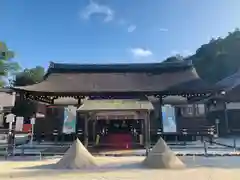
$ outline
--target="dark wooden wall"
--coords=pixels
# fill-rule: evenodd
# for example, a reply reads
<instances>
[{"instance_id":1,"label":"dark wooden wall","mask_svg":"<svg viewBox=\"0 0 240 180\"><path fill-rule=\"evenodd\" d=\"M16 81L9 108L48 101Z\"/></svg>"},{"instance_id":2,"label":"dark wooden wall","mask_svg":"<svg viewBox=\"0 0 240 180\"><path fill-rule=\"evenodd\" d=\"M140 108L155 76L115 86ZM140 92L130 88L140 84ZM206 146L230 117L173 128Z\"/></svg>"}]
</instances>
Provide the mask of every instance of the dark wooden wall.
<instances>
[{"instance_id":1,"label":"dark wooden wall","mask_svg":"<svg viewBox=\"0 0 240 180\"><path fill-rule=\"evenodd\" d=\"M161 102L159 101L156 101L152 102L152 103L154 107L154 112L153 110L150 114L150 122L151 134L157 134L158 130L158 129L162 129L162 117L161 110L162 112L161 106Z\"/></svg>"},{"instance_id":2,"label":"dark wooden wall","mask_svg":"<svg viewBox=\"0 0 240 180\"><path fill-rule=\"evenodd\" d=\"M237 110L229 110L227 111L228 119L228 125L229 129L234 131L235 130L240 132L240 110L236 109Z\"/></svg>"},{"instance_id":3,"label":"dark wooden wall","mask_svg":"<svg viewBox=\"0 0 240 180\"><path fill-rule=\"evenodd\" d=\"M219 119L220 123L219 124L219 131L220 135L226 135L230 133L235 133L240 134L240 110L236 109L232 110L227 110L226 115L224 110L213 111L208 113L208 119L213 123L215 123L215 120L218 119Z\"/></svg>"},{"instance_id":4,"label":"dark wooden wall","mask_svg":"<svg viewBox=\"0 0 240 180\"><path fill-rule=\"evenodd\" d=\"M62 132L64 115L64 107L52 107L54 108L49 107L45 107L46 109L45 111L41 110L43 111L41 112L45 112L45 118L37 118L36 121L35 128L35 132L38 133L52 134L54 130L58 130L59 134L60 133ZM83 116L78 113L77 114L77 119L76 130L80 130L79 129L83 130L84 128L84 116Z\"/></svg>"},{"instance_id":5,"label":"dark wooden wall","mask_svg":"<svg viewBox=\"0 0 240 180\"><path fill-rule=\"evenodd\" d=\"M195 129L207 127L211 125L212 125L207 119L206 117L177 117L177 126L179 130L186 128L184 129Z\"/></svg>"},{"instance_id":6,"label":"dark wooden wall","mask_svg":"<svg viewBox=\"0 0 240 180\"><path fill-rule=\"evenodd\" d=\"M35 132L40 133L44 132L46 134L52 134L54 130L59 130L57 131L62 132L63 120L64 114L64 109L63 107L60 107L56 108L46 108L46 117L44 118L40 118L36 119ZM191 129L193 130L204 127L208 127L215 124L214 116L209 114L208 118L206 115L200 116L186 117L182 116L179 110L181 108L177 107L176 108L176 120L178 133L179 133L183 132L180 130L185 129ZM160 102L156 102L153 104L155 109L150 115L150 119L151 133L152 135L156 135L159 129L162 129L162 125L161 106ZM80 130L78 129L84 130L84 116L78 113L77 116L77 128L75 129ZM91 134L91 128L92 126L90 121L89 126L89 134ZM223 117L221 114L219 117ZM44 110L41 111L44 112ZM221 131L223 131L222 128ZM240 117L240 112L239 115Z\"/></svg>"},{"instance_id":7,"label":"dark wooden wall","mask_svg":"<svg viewBox=\"0 0 240 180\"><path fill-rule=\"evenodd\" d=\"M62 131L63 121L63 112L64 114L63 108L46 108L46 113L45 118L38 118L36 119L35 130L36 133L42 133L42 132L46 134L52 134L54 130L58 130L60 132Z\"/></svg>"}]
</instances>

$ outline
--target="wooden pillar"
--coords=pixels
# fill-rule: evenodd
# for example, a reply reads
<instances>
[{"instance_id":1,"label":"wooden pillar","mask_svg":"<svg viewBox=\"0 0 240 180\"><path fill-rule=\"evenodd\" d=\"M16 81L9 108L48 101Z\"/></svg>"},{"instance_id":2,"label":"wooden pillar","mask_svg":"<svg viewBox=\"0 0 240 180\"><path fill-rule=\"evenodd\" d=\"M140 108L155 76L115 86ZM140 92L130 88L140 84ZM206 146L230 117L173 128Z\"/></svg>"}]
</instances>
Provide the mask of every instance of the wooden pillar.
<instances>
[{"instance_id":1,"label":"wooden pillar","mask_svg":"<svg viewBox=\"0 0 240 180\"><path fill-rule=\"evenodd\" d=\"M94 143L96 139L96 122L97 122L95 118L93 121L93 134L92 132L93 138Z\"/></svg>"},{"instance_id":2,"label":"wooden pillar","mask_svg":"<svg viewBox=\"0 0 240 180\"><path fill-rule=\"evenodd\" d=\"M83 124L82 122L84 121L85 124L85 115L83 120L82 118L82 117L81 113L77 110L76 115L77 122L76 123L76 137L74 138L81 140L82 142L82 137L84 134L84 129ZM83 99L79 97L78 100L77 109L83 104L82 100Z\"/></svg>"},{"instance_id":3,"label":"wooden pillar","mask_svg":"<svg viewBox=\"0 0 240 180\"><path fill-rule=\"evenodd\" d=\"M162 96L160 96L159 99L159 110L158 114L159 126L158 128L162 130L160 131L163 132L163 126L162 113L162 105L163 99L162 101Z\"/></svg>"},{"instance_id":4,"label":"wooden pillar","mask_svg":"<svg viewBox=\"0 0 240 180\"><path fill-rule=\"evenodd\" d=\"M150 141L150 117L149 119L150 114L151 113L147 112L144 120L145 124L144 123L145 127L144 125L145 133L145 139L144 137L145 141L146 154L147 156L150 150L151 141L150 143L151 139Z\"/></svg>"},{"instance_id":5,"label":"wooden pillar","mask_svg":"<svg viewBox=\"0 0 240 180\"><path fill-rule=\"evenodd\" d=\"M149 148L151 148L151 125L150 116L150 112L147 112L147 119L148 133L148 140Z\"/></svg>"},{"instance_id":6,"label":"wooden pillar","mask_svg":"<svg viewBox=\"0 0 240 180\"><path fill-rule=\"evenodd\" d=\"M88 145L88 118L89 117L85 116L84 121L84 145L87 149Z\"/></svg>"},{"instance_id":7,"label":"wooden pillar","mask_svg":"<svg viewBox=\"0 0 240 180\"><path fill-rule=\"evenodd\" d=\"M148 154L149 150L148 143L148 139L147 141L148 137L147 139L148 132L146 131L148 131L147 124L147 119L145 116L144 123L144 140L145 144L144 142L146 151L146 157Z\"/></svg>"},{"instance_id":8,"label":"wooden pillar","mask_svg":"<svg viewBox=\"0 0 240 180\"><path fill-rule=\"evenodd\" d=\"M229 125L228 121L229 123L228 115L227 102L224 102L224 117L225 121L226 133L227 135L229 132ZM217 128L219 128L218 126ZM218 125L219 127L219 124Z\"/></svg>"}]
</instances>

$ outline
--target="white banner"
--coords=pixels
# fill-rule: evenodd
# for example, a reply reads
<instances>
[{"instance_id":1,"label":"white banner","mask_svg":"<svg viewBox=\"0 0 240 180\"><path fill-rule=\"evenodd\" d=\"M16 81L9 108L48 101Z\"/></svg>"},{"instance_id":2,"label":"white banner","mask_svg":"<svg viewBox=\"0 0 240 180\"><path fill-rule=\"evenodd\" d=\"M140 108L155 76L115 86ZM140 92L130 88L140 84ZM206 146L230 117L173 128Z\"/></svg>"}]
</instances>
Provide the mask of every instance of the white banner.
<instances>
[{"instance_id":1,"label":"white banner","mask_svg":"<svg viewBox=\"0 0 240 180\"><path fill-rule=\"evenodd\" d=\"M4 127L4 114L2 114L4 113L0 114L0 127Z\"/></svg>"},{"instance_id":2,"label":"white banner","mask_svg":"<svg viewBox=\"0 0 240 180\"><path fill-rule=\"evenodd\" d=\"M64 117L63 128L62 132L66 134L68 134L75 133L76 131L76 114L77 108L73 106L69 106L65 108L64 109Z\"/></svg>"},{"instance_id":3,"label":"white banner","mask_svg":"<svg viewBox=\"0 0 240 180\"><path fill-rule=\"evenodd\" d=\"M11 123L15 121L15 115L13 114L10 114L6 115L6 121L7 123Z\"/></svg>"},{"instance_id":4,"label":"white banner","mask_svg":"<svg viewBox=\"0 0 240 180\"><path fill-rule=\"evenodd\" d=\"M20 133L23 129L24 119L24 117L16 117L16 120L15 131L20 131Z\"/></svg>"},{"instance_id":5,"label":"white banner","mask_svg":"<svg viewBox=\"0 0 240 180\"><path fill-rule=\"evenodd\" d=\"M35 124L36 118L31 118L30 121L33 126Z\"/></svg>"},{"instance_id":6,"label":"white banner","mask_svg":"<svg viewBox=\"0 0 240 180\"><path fill-rule=\"evenodd\" d=\"M173 106L169 105L166 105L162 106L162 118L163 132L166 133L176 133L177 131L176 121L175 112L175 108Z\"/></svg>"}]
</instances>

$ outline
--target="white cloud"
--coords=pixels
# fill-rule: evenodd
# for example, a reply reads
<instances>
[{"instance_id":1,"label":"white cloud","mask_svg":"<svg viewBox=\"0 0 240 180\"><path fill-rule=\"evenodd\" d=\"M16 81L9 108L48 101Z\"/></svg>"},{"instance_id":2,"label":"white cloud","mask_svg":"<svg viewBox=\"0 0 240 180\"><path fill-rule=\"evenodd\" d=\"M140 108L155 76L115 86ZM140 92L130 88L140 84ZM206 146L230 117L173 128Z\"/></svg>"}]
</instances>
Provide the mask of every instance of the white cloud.
<instances>
[{"instance_id":1,"label":"white cloud","mask_svg":"<svg viewBox=\"0 0 240 180\"><path fill-rule=\"evenodd\" d=\"M162 32L167 32L169 30L166 28L159 28L158 30Z\"/></svg>"},{"instance_id":2,"label":"white cloud","mask_svg":"<svg viewBox=\"0 0 240 180\"><path fill-rule=\"evenodd\" d=\"M132 32L135 31L136 27L136 25L130 25L127 30L130 34Z\"/></svg>"},{"instance_id":3,"label":"white cloud","mask_svg":"<svg viewBox=\"0 0 240 180\"><path fill-rule=\"evenodd\" d=\"M150 50L142 48L134 48L130 49L130 50L133 55L133 56L138 57L147 57L152 55L153 54Z\"/></svg>"},{"instance_id":4,"label":"white cloud","mask_svg":"<svg viewBox=\"0 0 240 180\"><path fill-rule=\"evenodd\" d=\"M86 6L82 12L82 16L84 19L88 19L93 15L100 14L98 15L103 15L105 16L104 21L104 22L108 22L114 19L114 11L109 7L105 5L101 5L95 2L91 1L90 1L89 5Z\"/></svg>"}]
</instances>

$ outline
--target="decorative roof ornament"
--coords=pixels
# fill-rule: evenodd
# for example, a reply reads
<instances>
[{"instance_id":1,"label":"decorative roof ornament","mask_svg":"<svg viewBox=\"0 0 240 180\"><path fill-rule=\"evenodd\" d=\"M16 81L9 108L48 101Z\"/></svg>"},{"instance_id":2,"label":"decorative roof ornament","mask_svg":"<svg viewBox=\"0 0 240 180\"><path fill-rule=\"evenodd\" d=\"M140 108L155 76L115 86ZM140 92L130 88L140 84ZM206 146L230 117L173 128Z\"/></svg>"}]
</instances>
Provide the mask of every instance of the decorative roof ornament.
<instances>
[{"instance_id":1,"label":"decorative roof ornament","mask_svg":"<svg viewBox=\"0 0 240 180\"><path fill-rule=\"evenodd\" d=\"M192 59L189 59L188 61L189 65L193 65L193 63Z\"/></svg>"},{"instance_id":2,"label":"decorative roof ornament","mask_svg":"<svg viewBox=\"0 0 240 180\"><path fill-rule=\"evenodd\" d=\"M52 68L54 68L54 64L56 64L54 62L50 61L49 65L49 69Z\"/></svg>"}]
</instances>

